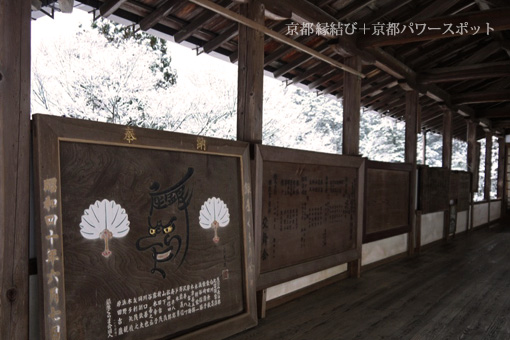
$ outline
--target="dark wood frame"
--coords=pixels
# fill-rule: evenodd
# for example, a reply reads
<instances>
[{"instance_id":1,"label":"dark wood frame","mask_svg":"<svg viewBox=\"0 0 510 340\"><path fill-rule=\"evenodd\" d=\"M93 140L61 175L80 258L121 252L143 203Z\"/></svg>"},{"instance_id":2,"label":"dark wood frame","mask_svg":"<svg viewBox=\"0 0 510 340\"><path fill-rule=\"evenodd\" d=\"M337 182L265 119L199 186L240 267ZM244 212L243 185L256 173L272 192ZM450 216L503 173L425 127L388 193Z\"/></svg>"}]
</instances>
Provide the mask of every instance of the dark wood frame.
<instances>
[{"instance_id":1,"label":"dark wood frame","mask_svg":"<svg viewBox=\"0 0 510 340\"><path fill-rule=\"evenodd\" d=\"M408 211L408 221L407 225L401 226L397 226L391 229L373 233L367 233L367 218L368 208L365 203L364 210L363 242L363 243L367 243L402 234L407 233L411 231L412 220L414 217L414 211ZM413 181L412 173L413 169L413 165L408 163L390 163L374 161L366 161L365 190L365 202L367 202L369 192L368 189L368 169L376 169L407 172L409 173L409 183L408 198L411 200ZM409 200L405 203L408 210L409 208Z\"/></svg>"},{"instance_id":2,"label":"dark wood frame","mask_svg":"<svg viewBox=\"0 0 510 340\"><path fill-rule=\"evenodd\" d=\"M255 170L254 203L255 240L257 283L257 291L329 268L338 265L355 261L361 260L363 218L365 162L363 158L356 156L346 156L267 146L255 145L255 161L254 166ZM265 273L260 272L261 237L262 233L262 222L263 166L264 162L283 162L290 163L357 168L358 180L357 225L355 239L355 248L341 253L301 263Z\"/></svg>"},{"instance_id":3,"label":"dark wood frame","mask_svg":"<svg viewBox=\"0 0 510 340\"><path fill-rule=\"evenodd\" d=\"M38 250L39 281L41 306L41 338L52 339L47 316L51 313L48 286L46 275L49 271L49 265L42 258L50 248L42 231L45 212L43 208L44 192L44 179L56 178L57 187L60 185L60 163L59 146L61 141L150 149L154 149L203 154L229 156L239 158L241 175L243 208L243 232L241 236L244 241L241 261L243 269L243 278L242 289L244 296L244 309L241 313L226 319L207 325L196 324L195 330L178 337L178 339L221 339L239 332L257 324L255 293L255 279L252 226L250 173L249 160L249 147L248 143L206 138L206 151L199 147L196 136L133 127L137 139L131 143L124 140L126 126L39 115L34 115L34 147L36 239ZM60 280L58 287L62 295L58 300L57 306L62 312L60 322L62 340L67 339L66 322L64 280ZM56 224L56 229L62 236L61 209L59 206L54 213L59 217ZM64 278L64 267L61 262L55 262L54 270L61 272ZM56 242L57 255L62 258L62 243ZM60 187L56 189L55 197L60 203L61 199ZM154 334L155 339L163 338L166 334Z\"/></svg>"}]
</instances>

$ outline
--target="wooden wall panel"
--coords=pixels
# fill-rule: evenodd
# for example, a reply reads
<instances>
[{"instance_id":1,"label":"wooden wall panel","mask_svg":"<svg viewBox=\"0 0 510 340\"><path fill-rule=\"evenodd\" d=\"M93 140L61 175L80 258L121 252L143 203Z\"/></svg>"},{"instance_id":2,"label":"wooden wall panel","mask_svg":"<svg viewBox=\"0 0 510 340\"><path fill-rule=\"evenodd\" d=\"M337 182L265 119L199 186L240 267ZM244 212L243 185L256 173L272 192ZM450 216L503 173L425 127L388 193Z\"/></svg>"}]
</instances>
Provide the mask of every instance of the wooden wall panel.
<instances>
[{"instance_id":1,"label":"wooden wall panel","mask_svg":"<svg viewBox=\"0 0 510 340\"><path fill-rule=\"evenodd\" d=\"M256 324L255 305L250 177L248 144L200 137L44 116L36 116L35 144L37 152L36 162L40 273L42 284L44 337L50 339L56 334L62 339L96 339L122 336L123 339L159 339L165 337L191 336L195 339L222 338Z\"/></svg>"},{"instance_id":2,"label":"wooden wall panel","mask_svg":"<svg viewBox=\"0 0 510 340\"><path fill-rule=\"evenodd\" d=\"M262 166L257 166L262 172L262 186L256 199L261 201L259 214L261 223L256 226L260 250L259 256L260 276L257 287L261 289L329 267L359 258L362 220L361 211L363 174L360 169L364 161L359 157L322 154L288 149L257 146L257 162Z\"/></svg>"},{"instance_id":3,"label":"wooden wall panel","mask_svg":"<svg viewBox=\"0 0 510 340\"><path fill-rule=\"evenodd\" d=\"M410 189L411 173L411 164L398 164L375 162L369 161L366 166L365 207L365 221L363 241L365 243L407 232L409 232L409 201L411 193Z\"/></svg>"}]
</instances>

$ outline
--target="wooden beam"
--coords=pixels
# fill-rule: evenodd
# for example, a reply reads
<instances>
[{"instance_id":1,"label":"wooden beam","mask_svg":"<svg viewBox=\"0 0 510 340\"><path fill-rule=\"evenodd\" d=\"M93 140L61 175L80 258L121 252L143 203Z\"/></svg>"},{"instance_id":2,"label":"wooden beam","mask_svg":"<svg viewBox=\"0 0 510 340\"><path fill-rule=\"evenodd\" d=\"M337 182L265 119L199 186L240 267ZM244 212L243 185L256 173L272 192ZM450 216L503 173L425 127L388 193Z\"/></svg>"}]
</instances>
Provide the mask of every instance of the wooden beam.
<instances>
[{"instance_id":1,"label":"wooden beam","mask_svg":"<svg viewBox=\"0 0 510 340\"><path fill-rule=\"evenodd\" d=\"M181 0L167 0L155 10L145 17L139 22L139 26L141 30L146 31L154 26L163 18L169 15L174 8L182 2Z\"/></svg>"},{"instance_id":2,"label":"wooden beam","mask_svg":"<svg viewBox=\"0 0 510 340\"><path fill-rule=\"evenodd\" d=\"M30 46L31 1L0 1L0 176L0 320L0 339L24 340L29 338L29 286L29 199L30 195L29 184L30 134Z\"/></svg>"},{"instance_id":3,"label":"wooden beam","mask_svg":"<svg viewBox=\"0 0 510 340\"><path fill-rule=\"evenodd\" d=\"M302 52L307 53L333 66L356 75L363 78L364 76L361 72L353 69L331 58L317 52L308 46L300 44L284 35L280 34L269 29L262 23L258 23L245 17L216 4L208 0L189 0L192 2L219 14L229 19L237 22L263 33L271 37L276 40L287 44Z\"/></svg>"},{"instance_id":4,"label":"wooden beam","mask_svg":"<svg viewBox=\"0 0 510 340\"><path fill-rule=\"evenodd\" d=\"M510 76L510 62L496 62L492 63L463 66L457 66L445 68L439 68L433 69L425 73L419 74L417 82L424 84L437 83L466 80L479 79L498 77L506 77Z\"/></svg>"},{"instance_id":5,"label":"wooden beam","mask_svg":"<svg viewBox=\"0 0 510 340\"><path fill-rule=\"evenodd\" d=\"M501 32L495 32L491 34L497 42L498 42L501 49L504 50L510 57L510 47L509 43ZM489 10L490 8L490 2L485 0L475 0L476 3L480 9L481 10Z\"/></svg>"},{"instance_id":6,"label":"wooden beam","mask_svg":"<svg viewBox=\"0 0 510 340\"><path fill-rule=\"evenodd\" d=\"M219 14L215 12L209 11L204 9L201 13L196 16L192 21L176 33L174 37L175 42L180 43L191 36L198 30ZM220 0L216 5L226 9L230 8L235 4L228 0Z\"/></svg>"},{"instance_id":7,"label":"wooden beam","mask_svg":"<svg viewBox=\"0 0 510 340\"><path fill-rule=\"evenodd\" d=\"M491 178L492 156L492 133L486 133L486 150L485 155L486 153L485 162L485 171L484 196L484 200L490 200L491 182Z\"/></svg>"},{"instance_id":8,"label":"wooden beam","mask_svg":"<svg viewBox=\"0 0 510 340\"><path fill-rule=\"evenodd\" d=\"M238 25L234 24L216 37L207 42L206 44L202 46L202 50L206 53L209 53L213 51L217 48L219 47L226 42L232 39L238 35Z\"/></svg>"},{"instance_id":9,"label":"wooden beam","mask_svg":"<svg viewBox=\"0 0 510 340\"><path fill-rule=\"evenodd\" d=\"M456 105L465 104L486 103L495 102L505 102L510 101L510 90L494 90L492 91L486 91L467 93L456 94L451 97L452 104Z\"/></svg>"},{"instance_id":10,"label":"wooden beam","mask_svg":"<svg viewBox=\"0 0 510 340\"><path fill-rule=\"evenodd\" d=\"M510 17L510 8L506 7L485 11L459 14L454 16L448 16L433 18L427 20L413 23L415 27L426 27L422 32L417 29L413 33L410 29L402 30L401 34L391 35L367 35L358 40L358 46L362 48L371 47L378 47L438 39L442 39L465 35L486 34L489 24L491 31L497 32L510 29L510 22L507 17ZM466 22L468 23L466 30L461 33L454 28ZM451 31L445 33L445 29L449 27L452 27ZM438 30L432 30L427 28L441 28Z\"/></svg>"},{"instance_id":11,"label":"wooden beam","mask_svg":"<svg viewBox=\"0 0 510 340\"><path fill-rule=\"evenodd\" d=\"M492 55L496 53L500 50L499 45L498 43L493 41L488 44L482 48L479 48L474 54L456 64L459 66L461 66L474 64L482 62L488 58Z\"/></svg>"},{"instance_id":12,"label":"wooden beam","mask_svg":"<svg viewBox=\"0 0 510 340\"><path fill-rule=\"evenodd\" d=\"M263 64L264 56L264 37L263 33L246 26L239 24L239 50L238 73L238 94L237 117L237 139L243 141L254 143L262 143L263 96L263 76L264 68ZM247 18L255 22L260 23L264 23L264 6L259 2L255 0L251 0L248 4L241 5L241 13Z\"/></svg>"},{"instance_id":13,"label":"wooden beam","mask_svg":"<svg viewBox=\"0 0 510 340\"><path fill-rule=\"evenodd\" d=\"M99 11L101 16L106 18L108 17L121 7L121 5L127 1L128 0L107 0L99 7Z\"/></svg>"},{"instance_id":14,"label":"wooden beam","mask_svg":"<svg viewBox=\"0 0 510 340\"><path fill-rule=\"evenodd\" d=\"M336 82L333 84L324 89L325 90L320 91L320 94L325 95L331 94L332 93L336 91L338 91L337 97L342 97L343 91L342 92L343 86L343 80L338 81L340 82Z\"/></svg>"}]
</instances>

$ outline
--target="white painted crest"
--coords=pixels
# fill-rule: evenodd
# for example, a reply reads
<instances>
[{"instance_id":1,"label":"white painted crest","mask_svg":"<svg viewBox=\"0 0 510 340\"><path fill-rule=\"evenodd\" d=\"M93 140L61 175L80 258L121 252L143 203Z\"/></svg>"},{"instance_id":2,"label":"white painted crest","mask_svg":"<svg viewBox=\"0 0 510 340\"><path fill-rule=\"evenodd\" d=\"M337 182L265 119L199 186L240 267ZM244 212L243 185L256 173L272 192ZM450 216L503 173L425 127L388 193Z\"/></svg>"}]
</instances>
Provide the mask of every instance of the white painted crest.
<instances>
[{"instance_id":1,"label":"white painted crest","mask_svg":"<svg viewBox=\"0 0 510 340\"><path fill-rule=\"evenodd\" d=\"M112 235L112 237L119 238L126 236L130 230L128 216L125 210L118 203L104 199L101 201L97 201L86 209L81 219L80 227L82 236L87 239L98 239L107 229Z\"/></svg>"},{"instance_id":2,"label":"white painted crest","mask_svg":"<svg viewBox=\"0 0 510 340\"><path fill-rule=\"evenodd\" d=\"M219 227L224 227L229 224L230 220L229 210L227 206L220 198L213 197L205 201L201 208L199 218L199 222L201 227L205 229L210 229L213 225L216 221Z\"/></svg>"}]
</instances>

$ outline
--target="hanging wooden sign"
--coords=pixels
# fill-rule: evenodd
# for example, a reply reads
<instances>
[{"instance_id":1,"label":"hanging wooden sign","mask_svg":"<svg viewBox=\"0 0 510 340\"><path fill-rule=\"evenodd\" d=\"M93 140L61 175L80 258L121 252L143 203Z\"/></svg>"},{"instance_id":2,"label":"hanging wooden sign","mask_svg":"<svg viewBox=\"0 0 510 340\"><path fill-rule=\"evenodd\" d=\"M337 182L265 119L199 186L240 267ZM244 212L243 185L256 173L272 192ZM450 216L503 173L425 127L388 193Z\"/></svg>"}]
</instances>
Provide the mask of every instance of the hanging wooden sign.
<instances>
[{"instance_id":1,"label":"hanging wooden sign","mask_svg":"<svg viewBox=\"0 0 510 340\"><path fill-rule=\"evenodd\" d=\"M39 254L39 275L42 285L43 339L151 339L170 338L221 339L256 324L253 250L250 177L248 144L244 143L70 119L36 115L34 132Z\"/></svg>"}]
</instances>

